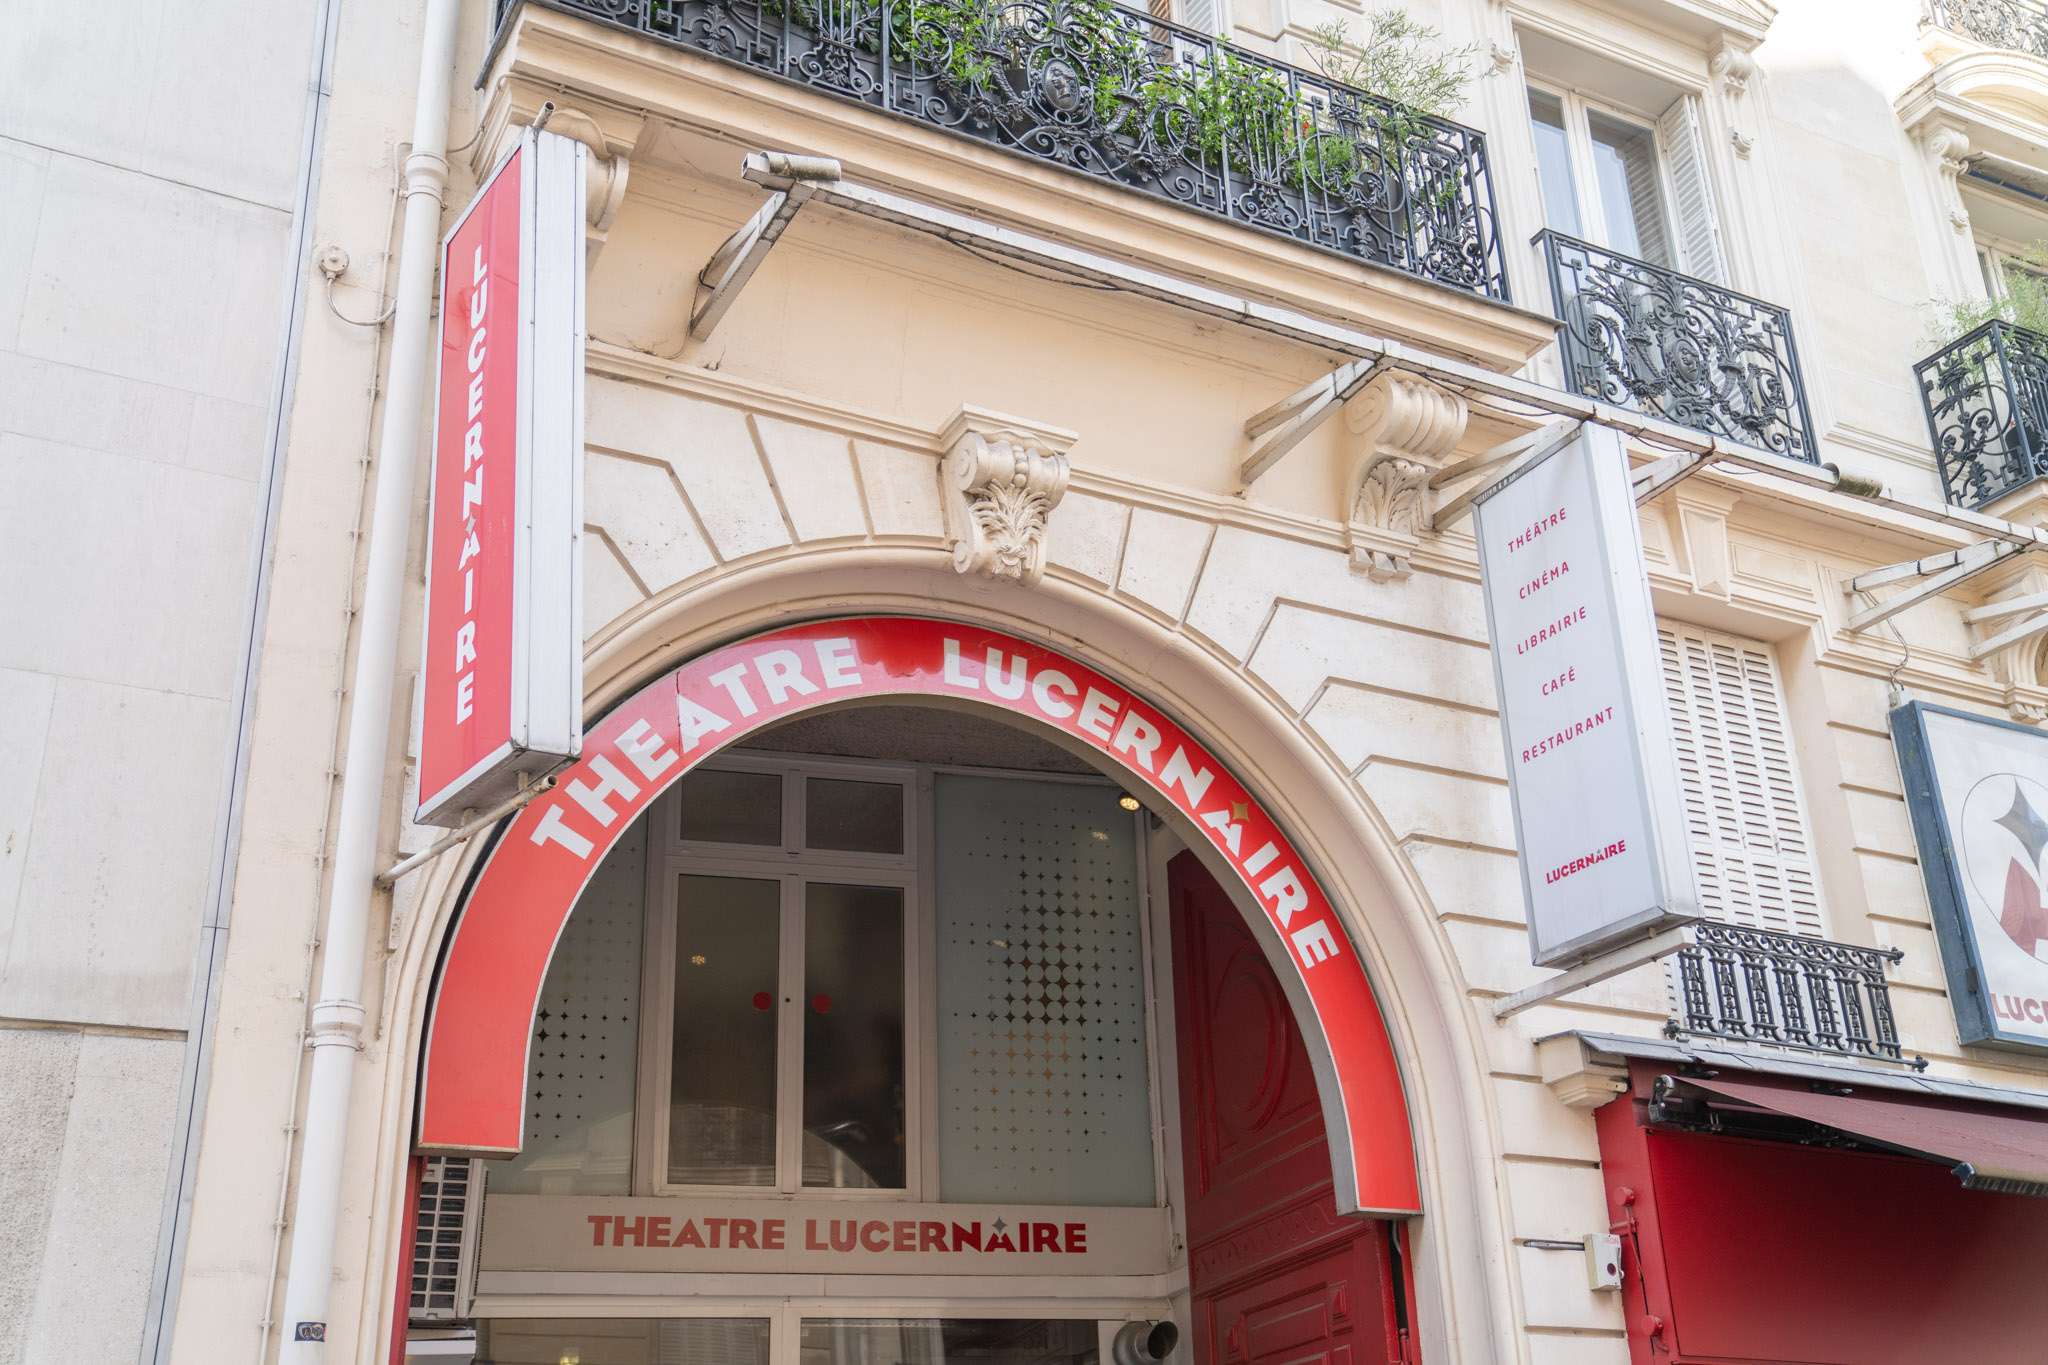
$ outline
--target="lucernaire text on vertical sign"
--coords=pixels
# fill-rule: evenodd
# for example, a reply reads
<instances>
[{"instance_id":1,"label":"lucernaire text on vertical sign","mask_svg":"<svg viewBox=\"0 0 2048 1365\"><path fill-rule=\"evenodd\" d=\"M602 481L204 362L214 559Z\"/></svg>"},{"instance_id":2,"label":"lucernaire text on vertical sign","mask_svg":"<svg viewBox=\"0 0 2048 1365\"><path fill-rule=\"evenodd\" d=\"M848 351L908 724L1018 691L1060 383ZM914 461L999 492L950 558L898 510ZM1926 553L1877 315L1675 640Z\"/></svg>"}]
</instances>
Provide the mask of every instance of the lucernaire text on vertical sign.
<instances>
[{"instance_id":1,"label":"lucernaire text on vertical sign","mask_svg":"<svg viewBox=\"0 0 2048 1365\"><path fill-rule=\"evenodd\" d=\"M2048 1050L2048 801L2048 735L2030 726L1916 702L1892 711L1890 721L1960 1041L2023 1051Z\"/></svg>"},{"instance_id":2,"label":"lucernaire text on vertical sign","mask_svg":"<svg viewBox=\"0 0 2048 1365\"><path fill-rule=\"evenodd\" d=\"M1588 424L1570 444L1517 470L1474 502L1474 517L1534 963L1566 966L1696 915L1680 789L1664 702L1656 633L1627 463L1618 432Z\"/></svg>"},{"instance_id":3,"label":"lucernaire text on vertical sign","mask_svg":"<svg viewBox=\"0 0 2048 1365\"><path fill-rule=\"evenodd\" d=\"M466 811L494 804L578 755L581 744L581 508L584 365L584 148L570 139L528 129L450 231L442 255L441 329L421 694L418 706L419 824L459 825Z\"/></svg>"}]
</instances>

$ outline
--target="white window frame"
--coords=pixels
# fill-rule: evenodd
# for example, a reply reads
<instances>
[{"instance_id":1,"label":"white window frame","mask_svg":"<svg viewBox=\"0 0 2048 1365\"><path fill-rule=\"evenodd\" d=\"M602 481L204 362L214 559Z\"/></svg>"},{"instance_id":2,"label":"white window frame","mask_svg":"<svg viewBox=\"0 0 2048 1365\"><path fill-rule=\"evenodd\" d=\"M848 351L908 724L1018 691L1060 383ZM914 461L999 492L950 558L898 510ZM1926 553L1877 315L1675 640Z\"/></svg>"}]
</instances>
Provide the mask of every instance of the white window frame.
<instances>
[{"instance_id":1,"label":"white window frame","mask_svg":"<svg viewBox=\"0 0 2048 1365\"><path fill-rule=\"evenodd\" d=\"M926 1098L919 1062L925 1047L921 946L926 918L918 869L919 829L916 806L916 771L912 767L813 760L783 762L746 755L720 755L707 770L777 773L782 779L783 840L780 847L689 842L680 836L679 783L660 798L650 815L646 933L632 1187L637 1194L862 1200L921 1200ZM677 929L679 877L687 875L729 876L776 882L780 888L776 1106L776 1176L772 1184L741 1186L671 1183L667 1177L676 975L673 968ZM905 1189L846 1189L802 1186L803 887L814 881L897 887L903 890L905 1077ZM869 854L805 848L803 783L813 776L890 783L903 789L903 853Z\"/></svg>"},{"instance_id":2,"label":"white window frame","mask_svg":"<svg viewBox=\"0 0 2048 1365\"><path fill-rule=\"evenodd\" d=\"M780 846L684 841L680 835L679 784L661 796L649 813L645 929L631 1189L638 1196L939 1202L938 1125L936 849L934 788L941 774L1115 788L1120 784L1099 775L933 764L905 765L741 750L706 761L705 769L781 774L783 839ZM692 874L776 880L781 884L778 987L776 1177L771 1185L737 1186L670 1183L667 1172L676 977L674 969L679 876ZM802 886L817 881L904 887L905 1185L902 1189L842 1189L801 1185L803 993L782 988L800 975L802 960ZM1178 1126L1177 1110L1167 1111L1168 1067L1178 1064L1170 1004L1171 974L1163 883L1156 882L1147 817L1142 809L1131 813L1139 903L1155 1206L1169 1208L1178 1235L1182 1213L1175 1199L1179 1170L1167 1167L1179 1150L1167 1131ZM901 784L904 794L904 851L896 855L805 849L803 783L814 776Z\"/></svg>"},{"instance_id":3,"label":"white window frame","mask_svg":"<svg viewBox=\"0 0 2048 1365\"><path fill-rule=\"evenodd\" d=\"M2014 269L2025 270L2048 278L2048 272L2022 264L2019 259L2033 244L2018 243L2007 237L1973 233L1980 267L1988 297L1994 302L2003 302L2009 295L2008 271ZM2043 240L2048 240L2048 219L2043 219Z\"/></svg>"},{"instance_id":4,"label":"white window frame","mask_svg":"<svg viewBox=\"0 0 2048 1365\"><path fill-rule=\"evenodd\" d=\"M1657 212L1674 261L1665 269L1681 269L1682 250L1674 208L1676 193L1670 177L1670 158L1658 117L1533 75L1525 80L1526 89L1541 92L1561 101L1573 191L1581 226L1580 239L1622 255L1621 249L1608 240L1608 222L1600 196L1588 115L1596 112L1648 131L1656 159ZM1540 168L1532 157L1531 170L1536 179L1535 202L1547 226L1563 233L1564 229L1548 222L1548 208L1543 191ZM1533 148L1536 133L1525 90L1522 109L1529 122Z\"/></svg>"}]
</instances>

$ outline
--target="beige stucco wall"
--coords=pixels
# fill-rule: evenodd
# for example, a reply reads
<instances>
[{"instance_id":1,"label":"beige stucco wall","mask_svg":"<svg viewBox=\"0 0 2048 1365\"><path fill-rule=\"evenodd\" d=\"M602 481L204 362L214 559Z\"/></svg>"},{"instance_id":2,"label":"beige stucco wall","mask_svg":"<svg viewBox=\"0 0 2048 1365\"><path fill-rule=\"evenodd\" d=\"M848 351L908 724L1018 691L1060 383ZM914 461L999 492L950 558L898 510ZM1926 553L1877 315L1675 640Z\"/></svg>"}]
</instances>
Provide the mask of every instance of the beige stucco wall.
<instances>
[{"instance_id":1,"label":"beige stucco wall","mask_svg":"<svg viewBox=\"0 0 2048 1365\"><path fill-rule=\"evenodd\" d=\"M1106 248L1513 367L1532 347L1533 324L982 148L681 56L613 65L600 44L568 54L608 126L632 129L630 191L591 272L585 587L593 697L608 701L681 652L778 616L886 603L1031 623L1168 695L1202 699L1207 729L1261 737L1246 765L1302 779L1297 830L1341 880L1378 889L1349 908L1379 958L1415 1085L1430 1180L1427 1359L1621 1362L1622 1303L1586 1289L1578 1257L1523 1244L1607 1227L1591 1120L1546 1087L1534 1041L1570 1026L1655 1034L1667 1013L1659 969L1645 969L1496 1025L1490 1002L1543 976L1529 964L1476 573L1464 532L1424 540L1408 579L1380 583L1350 568L1341 523L1359 436L1336 419L1240 497L1244 418L1330 368L1331 355L1143 301L1033 278L928 239L823 207L806 210L708 343L682 342L697 268L760 199L735 178L742 149L766 145L826 151L1018 225ZM1466 111L1491 134L1511 243L1534 230L1514 23L1564 20L1708 94L1723 139L1714 155L1749 289L1793 306L1829 458L1925 495L1933 480L1906 365L1919 350L1918 304L1949 277L1935 188L1889 107L1920 59L1906 4L1849 28L1832 0L1789 1L1743 93L1714 76L1715 22L1753 23L1754 6L1697 2L1642 7L1635 23L1562 1L1443 0L1445 27L1508 52ZM277 1182L290 1159L309 941L317 937L357 544L363 454L383 413L365 399L385 364L376 336L315 311L308 320L249 782L250 799L176 1358L196 1362L255 1348L271 1306ZM1963 545L1962 533L1842 496L1705 474L1644 513L1653 584L1668 616L1773 640L1784 669L1835 935L1907 950L1893 986L1906 1041L1941 1073L2035 1086L2039 1068L1958 1048L1883 723L1888 676L1927 698L2003 712L2006 686L1968 660L1958 600L1899 617L1905 641L1844 637L1842 580L1863 568ZM433 955L473 846L410 878L371 935L370 1027L357 1078L329 1359L375 1360L388 1320L417 1029ZM1049 581L1033 591L953 575L943 530L940 431L962 403L1077 432L1074 485L1051 518ZM417 42L407 22L358 9L344 23L316 233L357 260L340 300L357 317L375 313ZM451 209L495 149L504 88L459 83L455 139L486 126L457 162ZM1270 45L1321 12L1274 2L1239 14ZM404 740L394 735L388 772L391 850L426 841L398 818ZM483 64L485 5L465 15L460 71ZM1522 256L1510 259L1519 301L1540 307L1540 281ZM1465 437L1468 454L1516 428L1480 415ZM688 109L691 127L637 122L653 101Z\"/></svg>"}]
</instances>

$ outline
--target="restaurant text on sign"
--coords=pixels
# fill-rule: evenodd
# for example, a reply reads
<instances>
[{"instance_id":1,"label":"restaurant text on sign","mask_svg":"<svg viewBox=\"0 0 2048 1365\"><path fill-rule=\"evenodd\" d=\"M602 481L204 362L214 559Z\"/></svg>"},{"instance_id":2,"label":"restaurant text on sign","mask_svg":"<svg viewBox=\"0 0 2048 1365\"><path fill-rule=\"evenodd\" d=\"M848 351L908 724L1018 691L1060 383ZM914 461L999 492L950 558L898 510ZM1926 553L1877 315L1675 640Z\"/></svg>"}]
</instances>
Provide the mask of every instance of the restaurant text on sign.
<instances>
[{"instance_id":1,"label":"restaurant text on sign","mask_svg":"<svg viewBox=\"0 0 2048 1365\"><path fill-rule=\"evenodd\" d=\"M1419 1196L1401 1081L1373 989L1335 907L1275 819L1209 750L1166 714L1099 672L1042 644L980 628L921 618L871 616L793 626L718 649L630 697L590 731L582 759L513 819L479 873L448 948L429 1030L421 1095L420 1145L428 1151L516 1152L524 1116L525 1048L542 976L561 925L598 863L658 794L706 756L780 720L823 706L885 697L992 706L1063 735L1153 793L1161 810L1174 812L1258 907L1254 929L1303 1025L1325 1106L1342 1207L1391 1212L1415 1210Z\"/></svg>"}]
</instances>

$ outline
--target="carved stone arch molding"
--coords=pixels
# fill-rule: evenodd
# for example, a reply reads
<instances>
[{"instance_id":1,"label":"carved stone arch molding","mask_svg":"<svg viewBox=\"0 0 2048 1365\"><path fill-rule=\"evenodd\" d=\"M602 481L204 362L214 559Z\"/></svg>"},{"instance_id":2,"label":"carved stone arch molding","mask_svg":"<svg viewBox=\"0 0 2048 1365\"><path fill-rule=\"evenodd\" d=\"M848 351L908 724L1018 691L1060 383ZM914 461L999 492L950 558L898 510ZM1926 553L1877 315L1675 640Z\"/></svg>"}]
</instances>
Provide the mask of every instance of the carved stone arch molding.
<instances>
[{"instance_id":1,"label":"carved stone arch molding","mask_svg":"<svg viewBox=\"0 0 2048 1365\"><path fill-rule=\"evenodd\" d=\"M955 574L946 558L911 546L840 546L799 551L726 574L691 591L650 602L616 624L588 660L588 713L598 718L679 664L726 644L797 623L857 613L939 615L1066 655L1082 668L1129 684L1164 719L1184 726L1247 793L1300 857L1300 868L1321 887L1369 975L1387 1037L1400 1068L1422 1217L1414 1234L1418 1322L1425 1350L1441 1358L1504 1363L1517 1357L1520 1287L1507 1247L1509 1213L1496 1166L1501 1139L1488 1082L1488 1049L1447 936L1389 825L1308 733L1217 650L1086 585L1055 574L1033 589ZM405 919L384 1013L387 1053L375 1165L359 1172L379 1190L377 1237L394 1247L436 968L467 888L477 881L497 835L479 836L429 867L414 912ZM1206 839L1190 838L1198 852L1216 852Z\"/></svg>"}]
</instances>

